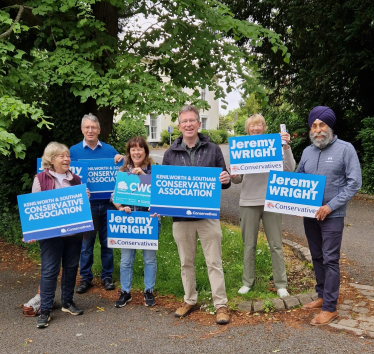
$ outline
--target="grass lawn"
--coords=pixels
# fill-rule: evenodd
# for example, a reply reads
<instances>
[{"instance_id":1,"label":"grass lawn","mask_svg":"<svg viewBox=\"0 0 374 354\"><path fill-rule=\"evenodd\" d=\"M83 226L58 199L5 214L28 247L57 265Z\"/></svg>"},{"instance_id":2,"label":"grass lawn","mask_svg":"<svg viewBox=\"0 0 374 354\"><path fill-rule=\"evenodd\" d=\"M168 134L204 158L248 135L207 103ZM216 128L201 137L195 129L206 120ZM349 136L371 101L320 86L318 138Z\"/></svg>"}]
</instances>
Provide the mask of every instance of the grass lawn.
<instances>
[{"instance_id":1,"label":"grass lawn","mask_svg":"<svg viewBox=\"0 0 374 354\"><path fill-rule=\"evenodd\" d=\"M250 299L265 299L277 296L273 293L268 291L269 287L269 282L272 278L272 269L270 252L265 236L260 232L257 248L256 263L256 279L254 288L247 294L238 296L237 290L242 286L243 254L243 244L240 229L239 227L221 222L223 234L222 249L223 253L222 258L225 277L227 295L232 308L237 302ZM178 254L177 247L172 235L172 218L167 217L162 219L162 224L161 233L159 239L159 249L157 252L157 266L158 266L155 290L159 295L174 295L181 300L184 294L180 272L180 262ZM211 305L211 294L206 265L201 246L198 244L196 260L196 274L197 288L199 295L198 301L203 304ZM141 250L137 250L134 266L133 290L144 290L144 264ZM98 240L96 240L94 255L94 260L93 272L95 277L99 277L101 272L100 247ZM120 287L119 279L120 249L114 249L114 269L113 278L116 282L117 287Z\"/></svg>"}]
</instances>

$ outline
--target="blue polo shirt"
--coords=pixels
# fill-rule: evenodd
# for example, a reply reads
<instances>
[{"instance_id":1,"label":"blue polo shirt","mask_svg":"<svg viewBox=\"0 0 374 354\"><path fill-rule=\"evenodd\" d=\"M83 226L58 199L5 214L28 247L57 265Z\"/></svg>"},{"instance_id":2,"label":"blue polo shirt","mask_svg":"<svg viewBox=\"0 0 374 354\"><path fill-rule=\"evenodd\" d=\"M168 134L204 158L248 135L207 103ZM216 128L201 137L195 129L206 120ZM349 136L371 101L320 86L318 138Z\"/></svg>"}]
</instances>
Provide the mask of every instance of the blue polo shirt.
<instances>
[{"instance_id":1,"label":"blue polo shirt","mask_svg":"<svg viewBox=\"0 0 374 354\"><path fill-rule=\"evenodd\" d=\"M70 157L72 161L77 161L80 159L92 159L111 158L115 158L113 157L119 153L110 145L99 141L94 149L87 145L83 139L83 142L77 143L79 144L73 145L70 149Z\"/></svg>"}]
</instances>

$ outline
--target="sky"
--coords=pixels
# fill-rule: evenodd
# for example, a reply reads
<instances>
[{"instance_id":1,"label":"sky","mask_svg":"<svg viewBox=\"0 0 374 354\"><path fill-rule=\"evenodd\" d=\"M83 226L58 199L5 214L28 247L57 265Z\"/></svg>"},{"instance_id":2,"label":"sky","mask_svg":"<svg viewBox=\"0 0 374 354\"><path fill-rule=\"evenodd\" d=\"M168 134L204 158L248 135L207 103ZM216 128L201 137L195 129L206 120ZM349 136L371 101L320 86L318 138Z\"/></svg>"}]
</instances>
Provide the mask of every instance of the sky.
<instances>
[{"instance_id":1,"label":"sky","mask_svg":"<svg viewBox=\"0 0 374 354\"><path fill-rule=\"evenodd\" d=\"M239 91L238 91L235 90L226 95L226 96L225 100L228 102L227 107L228 108L224 109L220 106L224 105L224 104L220 98L220 100L219 113L224 115L228 113L229 111L239 107L239 102L241 98L241 95Z\"/></svg>"},{"instance_id":2,"label":"sky","mask_svg":"<svg viewBox=\"0 0 374 354\"><path fill-rule=\"evenodd\" d=\"M225 109L222 108L222 105L226 105L222 102L222 99L219 100L219 113L224 115L228 113L229 111L239 107L239 102L241 99L241 94L239 90L234 90L229 93L226 93L226 95L225 99L228 103L226 104L227 108ZM237 80L236 84L236 88L240 86L241 82L240 80ZM221 86L226 90L227 85L226 84L221 82Z\"/></svg>"}]
</instances>

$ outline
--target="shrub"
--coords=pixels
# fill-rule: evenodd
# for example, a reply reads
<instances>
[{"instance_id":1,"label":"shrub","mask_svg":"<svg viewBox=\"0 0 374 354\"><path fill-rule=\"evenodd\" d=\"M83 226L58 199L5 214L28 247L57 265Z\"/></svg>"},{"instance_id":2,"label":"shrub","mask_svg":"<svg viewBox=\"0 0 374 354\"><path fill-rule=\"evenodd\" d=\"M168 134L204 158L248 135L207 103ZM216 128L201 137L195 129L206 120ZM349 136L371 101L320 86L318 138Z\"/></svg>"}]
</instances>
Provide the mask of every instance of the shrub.
<instances>
[{"instance_id":1,"label":"shrub","mask_svg":"<svg viewBox=\"0 0 374 354\"><path fill-rule=\"evenodd\" d=\"M0 225L0 237L4 239L6 242L27 248L33 253L39 253L40 248L38 242L28 244L23 242L22 239L23 238L20 220L18 212L18 206L11 206L11 204L7 202L1 206L0 211L1 222Z\"/></svg>"},{"instance_id":2,"label":"shrub","mask_svg":"<svg viewBox=\"0 0 374 354\"><path fill-rule=\"evenodd\" d=\"M218 145L219 144L221 144L223 140L220 134L217 130L202 130L201 133L209 137L211 142L212 142Z\"/></svg>"},{"instance_id":3,"label":"shrub","mask_svg":"<svg viewBox=\"0 0 374 354\"><path fill-rule=\"evenodd\" d=\"M139 119L140 120L122 120L117 123L113 125L113 131L109 143L120 153L125 153L126 149L126 145L129 140L134 137L138 136L142 136L147 140L147 135L143 120Z\"/></svg>"},{"instance_id":4,"label":"shrub","mask_svg":"<svg viewBox=\"0 0 374 354\"><path fill-rule=\"evenodd\" d=\"M362 190L369 193L374 193L374 117L369 117L362 120L364 127L359 133L358 136L362 142L363 153L362 170L363 182L363 186Z\"/></svg>"},{"instance_id":5,"label":"shrub","mask_svg":"<svg viewBox=\"0 0 374 354\"><path fill-rule=\"evenodd\" d=\"M245 122L247 118L246 116L242 117L241 117L235 122L234 127L234 132L236 136L241 135L246 135L245 128Z\"/></svg>"},{"instance_id":6,"label":"shrub","mask_svg":"<svg viewBox=\"0 0 374 354\"><path fill-rule=\"evenodd\" d=\"M166 130L162 130L161 135L161 140L160 144L163 145L165 144L168 145L170 144L170 133ZM178 138L182 133L180 132L176 126L174 126L174 130L171 136L171 142L175 142L173 141Z\"/></svg>"},{"instance_id":7,"label":"shrub","mask_svg":"<svg viewBox=\"0 0 374 354\"><path fill-rule=\"evenodd\" d=\"M216 131L220 134L221 138L221 143L228 143L228 141L229 133L225 130L218 130Z\"/></svg>"}]
</instances>

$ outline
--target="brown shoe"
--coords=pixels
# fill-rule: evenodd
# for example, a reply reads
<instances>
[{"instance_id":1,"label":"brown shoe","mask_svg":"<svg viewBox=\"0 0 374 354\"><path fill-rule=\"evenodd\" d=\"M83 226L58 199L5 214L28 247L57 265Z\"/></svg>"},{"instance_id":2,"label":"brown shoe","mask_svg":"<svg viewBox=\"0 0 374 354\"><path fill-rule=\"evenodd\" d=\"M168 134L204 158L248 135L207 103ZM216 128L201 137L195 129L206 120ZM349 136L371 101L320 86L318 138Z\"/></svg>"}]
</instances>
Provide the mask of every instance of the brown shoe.
<instances>
[{"instance_id":1,"label":"brown shoe","mask_svg":"<svg viewBox=\"0 0 374 354\"><path fill-rule=\"evenodd\" d=\"M317 300L313 301L302 306L302 309L309 309L307 310L312 309L321 308L323 303L323 298L318 298Z\"/></svg>"},{"instance_id":2,"label":"brown shoe","mask_svg":"<svg viewBox=\"0 0 374 354\"><path fill-rule=\"evenodd\" d=\"M228 324L230 321L230 313L229 309L225 306L217 309L216 314L216 323L219 324L223 324L221 325Z\"/></svg>"},{"instance_id":3,"label":"brown shoe","mask_svg":"<svg viewBox=\"0 0 374 354\"><path fill-rule=\"evenodd\" d=\"M184 304L176 310L174 315L177 317L182 318L188 316L190 313L199 309L199 305L195 304L196 305L191 305L186 303L182 303Z\"/></svg>"},{"instance_id":4,"label":"brown shoe","mask_svg":"<svg viewBox=\"0 0 374 354\"><path fill-rule=\"evenodd\" d=\"M336 311L332 312L326 311L322 311L309 323L314 326L319 326L328 324L334 320L338 315L338 312Z\"/></svg>"}]
</instances>

